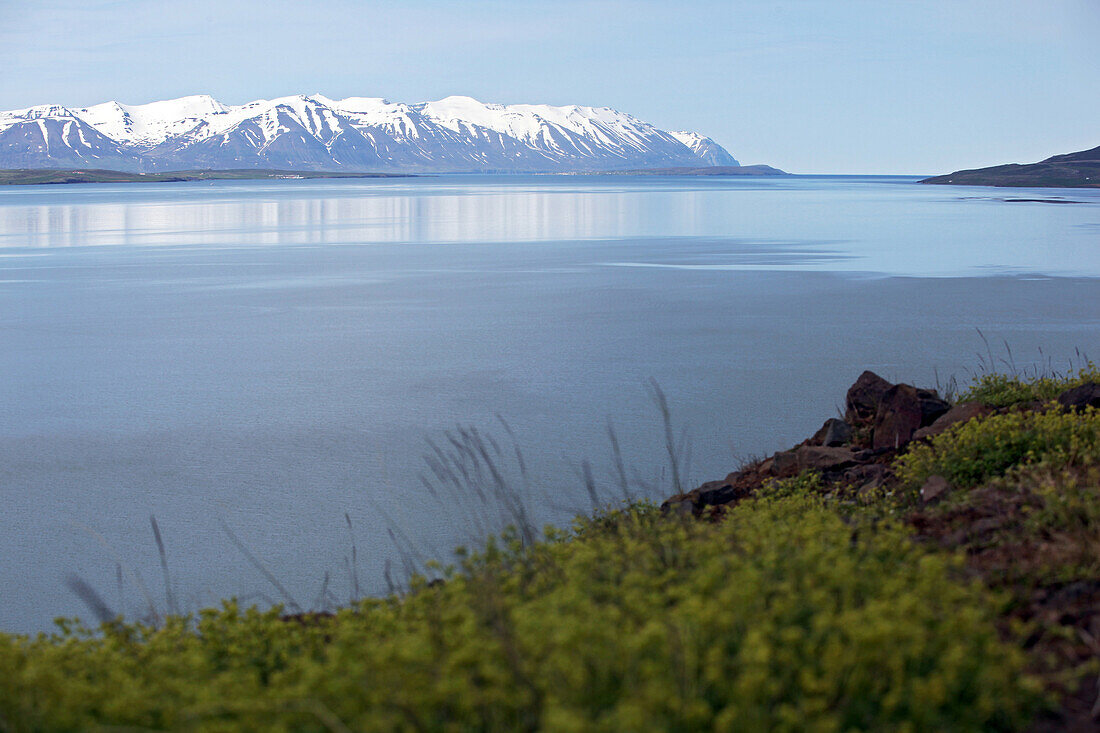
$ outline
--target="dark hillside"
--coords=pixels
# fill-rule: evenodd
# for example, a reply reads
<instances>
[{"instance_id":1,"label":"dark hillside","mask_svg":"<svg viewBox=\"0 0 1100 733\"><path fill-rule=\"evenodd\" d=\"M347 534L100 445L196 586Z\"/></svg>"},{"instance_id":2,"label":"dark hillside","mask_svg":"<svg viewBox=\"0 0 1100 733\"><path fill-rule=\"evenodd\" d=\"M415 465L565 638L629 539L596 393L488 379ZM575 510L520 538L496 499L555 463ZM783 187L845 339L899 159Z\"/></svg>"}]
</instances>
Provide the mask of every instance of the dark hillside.
<instances>
[{"instance_id":1,"label":"dark hillside","mask_svg":"<svg viewBox=\"0 0 1100 733\"><path fill-rule=\"evenodd\" d=\"M921 183L938 184L1019 187L1100 187L1100 146L1089 150L1054 156L1038 163L1028 164L1010 164L978 169L963 170L922 180Z\"/></svg>"}]
</instances>

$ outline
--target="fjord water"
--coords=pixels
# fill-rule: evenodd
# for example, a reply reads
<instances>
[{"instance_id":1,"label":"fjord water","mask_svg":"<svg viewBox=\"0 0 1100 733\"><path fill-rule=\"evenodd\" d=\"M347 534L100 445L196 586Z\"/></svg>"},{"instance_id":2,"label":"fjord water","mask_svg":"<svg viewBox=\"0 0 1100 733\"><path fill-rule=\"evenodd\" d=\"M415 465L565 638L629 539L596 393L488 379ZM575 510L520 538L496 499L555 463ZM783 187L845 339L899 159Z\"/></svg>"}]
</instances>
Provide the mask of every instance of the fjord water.
<instances>
[{"instance_id":1,"label":"fjord water","mask_svg":"<svg viewBox=\"0 0 1100 733\"><path fill-rule=\"evenodd\" d=\"M448 178L9 187L0 197L0 630L44 630L55 615L89 615L65 580L80 575L114 607L139 616L145 607L138 575L163 609L165 596L149 516L160 521L176 596L188 611L233 594L252 601L279 597L221 529L227 525L304 606L317 602L327 572L329 593L342 600L350 594L352 541L362 593L385 592L384 567L401 577L401 545L439 556L476 535L459 495L432 496L421 481L428 444L459 424L475 426L500 444L499 462L521 492L530 492L538 521L563 521L589 503L579 467L590 459L597 487L609 501L618 495L606 425L613 420L635 492L661 498L673 491L660 418L646 387L651 378L664 388L677 431L686 430L685 485L724 476L743 458L789 447L840 410L845 389L863 369L922 385L967 378L992 356L1003 370L1037 365L1062 370L1100 338L1100 192L929 187L903 177L678 178L611 176ZM526 478L519 470L501 417L507 421L526 459Z\"/></svg>"}]
</instances>

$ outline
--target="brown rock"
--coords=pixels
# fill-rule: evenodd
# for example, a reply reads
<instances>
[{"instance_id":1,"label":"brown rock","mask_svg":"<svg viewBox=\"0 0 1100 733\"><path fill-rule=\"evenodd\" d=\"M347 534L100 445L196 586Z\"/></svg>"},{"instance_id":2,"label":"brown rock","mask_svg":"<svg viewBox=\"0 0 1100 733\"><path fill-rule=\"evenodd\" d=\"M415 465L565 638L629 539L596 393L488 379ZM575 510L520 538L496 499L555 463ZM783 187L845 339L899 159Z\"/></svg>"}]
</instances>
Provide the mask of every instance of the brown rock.
<instances>
[{"instance_id":1,"label":"brown rock","mask_svg":"<svg viewBox=\"0 0 1100 733\"><path fill-rule=\"evenodd\" d=\"M855 454L851 449L840 447L808 446L801 446L794 451L799 470L814 469L824 471L834 471L854 465L857 461Z\"/></svg>"},{"instance_id":2,"label":"brown rock","mask_svg":"<svg viewBox=\"0 0 1100 733\"><path fill-rule=\"evenodd\" d=\"M892 387L883 394L875 417L872 438L873 449L890 448L898 448L910 441L915 431L921 427L922 415L921 401L916 389L910 385L900 384Z\"/></svg>"},{"instance_id":3,"label":"brown rock","mask_svg":"<svg viewBox=\"0 0 1100 733\"><path fill-rule=\"evenodd\" d=\"M954 424L964 422L987 414L992 410L977 402L967 402L956 405L938 418L931 425L922 428L915 432L913 439L923 439L937 435L945 431Z\"/></svg>"},{"instance_id":4,"label":"brown rock","mask_svg":"<svg viewBox=\"0 0 1100 733\"><path fill-rule=\"evenodd\" d=\"M757 467L757 473L762 476L766 476L774 473L774 458L769 458L762 461Z\"/></svg>"},{"instance_id":5,"label":"brown rock","mask_svg":"<svg viewBox=\"0 0 1100 733\"><path fill-rule=\"evenodd\" d=\"M894 385L870 371L864 371L847 391L845 420L851 425L870 421L874 419L883 395Z\"/></svg>"},{"instance_id":6,"label":"brown rock","mask_svg":"<svg viewBox=\"0 0 1100 733\"><path fill-rule=\"evenodd\" d=\"M850 426L842 420L835 418L829 418L808 442L811 445L832 447L844 445L850 442L852 437L852 431Z\"/></svg>"},{"instance_id":7,"label":"brown rock","mask_svg":"<svg viewBox=\"0 0 1100 733\"><path fill-rule=\"evenodd\" d=\"M786 451L777 453L772 457L773 467L773 473L778 476L783 476L792 475L799 470L799 461L795 451Z\"/></svg>"},{"instance_id":8,"label":"brown rock","mask_svg":"<svg viewBox=\"0 0 1100 733\"><path fill-rule=\"evenodd\" d=\"M1094 383L1089 383L1067 390L1058 396L1057 400L1064 408L1079 411L1091 406L1100 409L1100 384Z\"/></svg>"},{"instance_id":9,"label":"brown rock","mask_svg":"<svg viewBox=\"0 0 1100 733\"><path fill-rule=\"evenodd\" d=\"M683 513L688 511L687 506L696 516L708 507L716 507L734 503L751 495L761 484L761 479L754 468L731 473L724 480L707 482L688 492L671 497L662 504L662 511Z\"/></svg>"},{"instance_id":10,"label":"brown rock","mask_svg":"<svg viewBox=\"0 0 1100 733\"><path fill-rule=\"evenodd\" d=\"M924 503L929 503L938 499L950 490L950 485L944 477L937 475L933 475L926 480L920 490L920 494L921 498Z\"/></svg>"}]
</instances>

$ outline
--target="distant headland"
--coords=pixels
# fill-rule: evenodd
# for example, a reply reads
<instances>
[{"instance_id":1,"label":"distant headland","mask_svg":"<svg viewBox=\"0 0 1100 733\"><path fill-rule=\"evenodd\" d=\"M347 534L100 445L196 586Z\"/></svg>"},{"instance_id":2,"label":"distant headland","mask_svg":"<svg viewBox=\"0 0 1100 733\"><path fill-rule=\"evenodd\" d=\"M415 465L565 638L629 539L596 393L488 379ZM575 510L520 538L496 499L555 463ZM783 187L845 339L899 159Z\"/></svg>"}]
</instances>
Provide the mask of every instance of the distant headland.
<instances>
[{"instance_id":1,"label":"distant headland","mask_svg":"<svg viewBox=\"0 0 1100 733\"><path fill-rule=\"evenodd\" d=\"M1026 164L1010 164L955 172L922 180L921 183L939 184L1016 187L1100 187L1100 146L1093 149L1051 157L1038 163Z\"/></svg>"}]
</instances>

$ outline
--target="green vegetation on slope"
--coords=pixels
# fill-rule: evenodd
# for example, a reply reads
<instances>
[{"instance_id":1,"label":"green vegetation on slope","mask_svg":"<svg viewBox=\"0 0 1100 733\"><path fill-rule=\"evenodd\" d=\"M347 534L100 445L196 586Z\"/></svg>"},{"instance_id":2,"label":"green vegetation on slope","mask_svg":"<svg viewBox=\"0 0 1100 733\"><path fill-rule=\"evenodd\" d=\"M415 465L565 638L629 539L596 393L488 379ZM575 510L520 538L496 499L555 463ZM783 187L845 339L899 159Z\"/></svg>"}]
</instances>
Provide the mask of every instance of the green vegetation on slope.
<instances>
[{"instance_id":1,"label":"green vegetation on slope","mask_svg":"<svg viewBox=\"0 0 1100 733\"><path fill-rule=\"evenodd\" d=\"M1015 728L1036 708L1038 685L1023 673L1024 654L998 638L994 623L1000 599L959 575L956 557L924 551L895 523L845 522L818 499L797 491L792 495L746 503L717 524L675 518L643 505L582 520L570 536L559 533L529 549L506 537L432 587L419 583L407 597L372 601L329 617L280 618L279 612L240 611L234 604L201 614L193 629L181 618L158 629L132 625L108 626L101 637L73 631L30 639L5 638L0 646L0 728L7 730L69 730L109 724L161 729L193 725L199 729L508 730L994 730Z\"/></svg>"},{"instance_id":2,"label":"green vegetation on slope","mask_svg":"<svg viewBox=\"0 0 1100 733\"><path fill-rule=\"evenodd\" d=\"M1051 410L1043 412L1017 411L967 421L932 439L931 443L918 445L896 461L895 470L903 486L915 491L932 475L941 475L956 489L971 489L993 478L1003 476L1009 469L1040 464L1058 466L1087 464L1100 454L1100 412L1090 408L1083 414Z\"/></svg>"},{"instance_id":3,"label":"green vegetation on slope","mask_svg":"<svg viewBox=\"0 0 1100 733\"><path fill-rule=\"evenodd\" d=\"M960 423L897 459L898 500L915 505L905 521L916 530L920 541L948 550L964 552L969 571L984 580L987 587L1010 594L1002 624L1024 624L1030 629L1024 647L1030 658L1029 669L1040 676L1058 704L1036 730L1095 730L1100 686L1100 409L1093 407L1066 411L1052 401L1030 410L1031 402L1020 401L996 414ZM949 489L933 502L921 502L913 490L933 477L946 477ZM985 393L1004 401L1021 386L1014 382L1008 389ZM1051 380L1022 381L1039 393L1052 387Z\"/></svg>"},{"instance_id":4,"label":"green vegetation on slope","mask_svg":"<svg viewBox=\"0 0 1100 733\"><path fill-rule=\"evenodd\" d=\"M1049 402L1066 390L1090 383L1100 383L1100 370L1091 362L1074 373L1064 376L1049 376L1037 375L1030 377L997 373L989 373L979 376L957 399L961 402L975 401L992 408L1002 408L1024 403Z\"/></svg>"}]
</instances>

